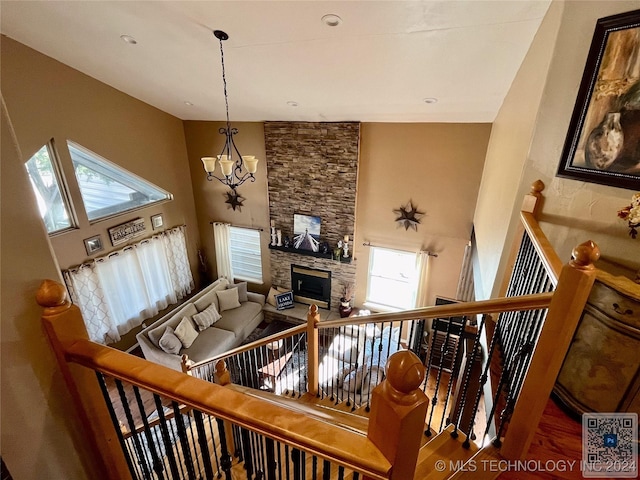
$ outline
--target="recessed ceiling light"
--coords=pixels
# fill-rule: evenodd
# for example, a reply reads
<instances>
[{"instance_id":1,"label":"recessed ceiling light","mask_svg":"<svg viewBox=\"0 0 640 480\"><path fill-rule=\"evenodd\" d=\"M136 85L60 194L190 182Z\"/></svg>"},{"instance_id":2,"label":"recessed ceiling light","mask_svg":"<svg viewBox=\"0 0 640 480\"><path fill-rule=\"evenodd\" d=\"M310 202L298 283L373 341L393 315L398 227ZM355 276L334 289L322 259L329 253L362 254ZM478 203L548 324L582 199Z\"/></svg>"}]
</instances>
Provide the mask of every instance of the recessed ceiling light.
<instances>
[{"instance_id":1,"label":"recessed ceiling light","mask_svg":"<svg viewBox=\"0 0 640 480\"><path fill-rule=\"evenodd\" d=\"M137 43L137 42L134 37L124 34L126 35L121 35L120 38L126 43L132 45L136 45Z\"/></svg>"},{"instance_id":2,"label":"recessed ceiling light","mask_svg":"<svg viewBox=\"0 0 640 480\"><path fill-rule=\"evenodd\" d=\"M298 105L298 103L294 101L287 101L287 105L291 107L297 107Z\"/></svg>"},{"instance_id":3,"label":"recessed ceiling light","mask_svg":"<svg viewBox=\"0 0 640 480\"><path fill-rule=\"evenodd\" d=\"M321 19L324 24L331 27L335 27L341 24L342 23L342 19L337 15L333 14L325 14Z\"/></svg>"},{"instance_id":4,"label":"recessed ceiling light","mask_svg":"<svg viewBox=\"0 0 640 480\"><path fill-rule=\"evenodd\" d=\"M193 106L193 103L188 101L186 101L183 103L187 106Z\"/></svg>"},{"instance_id":5,"label":"recessed ceiling light","mask_svg":"<svg viewBox=\"0 0 640 480\"><path fill-rule=\"evenodd\" d=\"M437 103L439 99L431 97L428 97L423 99L424 103L431 104Z\"/></svg>"}]
</instances>

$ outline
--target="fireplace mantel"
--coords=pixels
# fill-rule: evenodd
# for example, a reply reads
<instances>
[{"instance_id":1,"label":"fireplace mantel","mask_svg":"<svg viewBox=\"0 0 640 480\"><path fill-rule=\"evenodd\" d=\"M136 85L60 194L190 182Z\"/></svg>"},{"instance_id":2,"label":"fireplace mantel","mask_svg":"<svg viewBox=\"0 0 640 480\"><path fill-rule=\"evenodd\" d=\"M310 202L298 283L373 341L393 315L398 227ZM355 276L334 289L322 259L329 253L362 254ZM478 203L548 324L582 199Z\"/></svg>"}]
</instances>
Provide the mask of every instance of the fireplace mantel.
<instances>
[{"instance_id":1,"label":"fireplace mantel","mask_svg":"<svg viewBox=\"0 0 640 480\"><path fill-rule=\"evenodd\" d=\"M273 245L269 245L269 249L300 255L309 256L326 259L333 260L333 254L331 253L314 252L309 250L305 250L297 249L292 247L288 247ZM342 263L351 263L352 258L351 256L344 258L346 257L341 256L339 262Z\"/></svg>"}]
</instances>

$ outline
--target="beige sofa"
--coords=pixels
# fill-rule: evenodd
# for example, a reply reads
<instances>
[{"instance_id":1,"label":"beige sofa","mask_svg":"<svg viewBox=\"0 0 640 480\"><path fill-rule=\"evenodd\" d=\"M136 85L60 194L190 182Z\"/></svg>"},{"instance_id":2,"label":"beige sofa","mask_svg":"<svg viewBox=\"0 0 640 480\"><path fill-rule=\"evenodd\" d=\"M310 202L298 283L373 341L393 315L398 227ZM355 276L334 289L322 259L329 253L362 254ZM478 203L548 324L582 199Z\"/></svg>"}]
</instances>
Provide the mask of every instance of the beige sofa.
<instances>
[{"instance_id":1,"label":"beige sofa","mask_svg":"<svg viewBox=\"0 0 640 480\"><path fill-rule=\"evenodd\" d=\"M264 320L263 307L265 303L265 295L250 292L246 293L246 301L240 298L240 307L220 311L221 305L216 292L234 287L225 279L219 279L195 295L186 303L159 319L148 327L142 330L136 337L144 355L147 360L181 371L181 358L185 353L192 362L199 362L238 346ZM191 345L187 348L180 348L179 353L168 353L160 347L160 340L168 327L175 329L185 317L191 318L213 304L222 317L211 326L199 332Z\"/></svg>"}]
</instances>

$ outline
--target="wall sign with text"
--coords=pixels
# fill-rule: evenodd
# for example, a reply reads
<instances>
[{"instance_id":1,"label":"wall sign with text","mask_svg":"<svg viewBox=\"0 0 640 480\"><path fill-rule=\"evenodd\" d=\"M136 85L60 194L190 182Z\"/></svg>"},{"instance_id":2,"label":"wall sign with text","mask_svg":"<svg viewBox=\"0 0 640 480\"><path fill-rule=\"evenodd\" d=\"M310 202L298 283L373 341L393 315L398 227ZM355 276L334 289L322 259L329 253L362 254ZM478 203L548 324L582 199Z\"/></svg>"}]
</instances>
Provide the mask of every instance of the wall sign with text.
<instances>
[{"instance_id":1,"label":"wall sign with text","mask_svg":"<svg viewBox=\"0 0 640 480\"><path fill-rule=\"evenodd\" d=\"M128 242L131 239L143 235L145 231L145 226L143 217L108 229L110 239L113 246Z\"/></svg>"}]
</instances>

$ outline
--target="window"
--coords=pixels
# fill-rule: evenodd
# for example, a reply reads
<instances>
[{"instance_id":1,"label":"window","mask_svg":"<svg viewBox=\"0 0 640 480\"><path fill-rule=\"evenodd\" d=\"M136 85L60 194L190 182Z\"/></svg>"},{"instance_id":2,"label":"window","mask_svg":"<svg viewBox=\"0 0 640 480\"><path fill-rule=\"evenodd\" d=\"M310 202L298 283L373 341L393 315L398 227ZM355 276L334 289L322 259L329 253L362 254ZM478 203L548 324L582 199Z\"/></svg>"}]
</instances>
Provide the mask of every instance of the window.
<instances>
[{"instance_id":1,"label":"window","mask_svg":"<svg viewBox=\"0 0 640 480\"><path fill-rule=\"evenodd\" d=\"M55 156L53 147L51 143L44 146L25 163L35 195L40 213L49 234L61 232L75 227L76 223L71 213L69 198L64 186L60 172L59 162Z\"/></svg>"},{"instance_id":2,"label":"window","mask_svg":"<svg viewBox=\"0 0 640 480\"><path fill-rule=\"evenodd\" d=\"M393 310L414 308L416 299L418 272L416 254L407 252L371 246L366 299L364 305L379 310Z\"/></svg>"},{"instance_id":3,"label":"window","mask_svg":"<svg viewBox=\"0 0 640 480\"><path fill-rule=\"evenodd\" d=\"M190 293L193 287L193 280L188 261L184 227L178 227L96 260L73 269L62 271L72 300L80 309L91 340L100 343L107 344L119 341L123 335L146 319L155 315L161 310Z\"/></svg>"},{"instance_id":4,"label":"window","mask_svg":"<svg viewBox=\"0 0 640 480\"><path fill-rule=\"evenodd\" d=\"M90 221L94 221L170 199L172 195L147 181L133 174L79 145L69 141L67 143L87 215Z\"/></svg>"},{"instance_id":5,"label":"window","mask_svg":"<svg viewBox=\"0 0 640 480\"><path fill-rule=\"evenodd\" d=\"M260 239L260 234L259 230L237 227L230 227L230 240L231 260L233 276L236 279L257 283L263 283L262 270L262 265Z\"/></svg>"}]
</instances>

